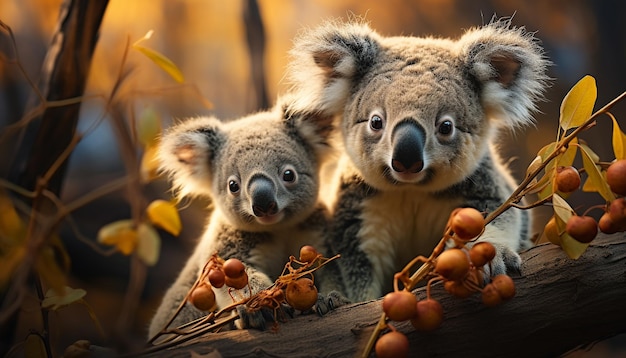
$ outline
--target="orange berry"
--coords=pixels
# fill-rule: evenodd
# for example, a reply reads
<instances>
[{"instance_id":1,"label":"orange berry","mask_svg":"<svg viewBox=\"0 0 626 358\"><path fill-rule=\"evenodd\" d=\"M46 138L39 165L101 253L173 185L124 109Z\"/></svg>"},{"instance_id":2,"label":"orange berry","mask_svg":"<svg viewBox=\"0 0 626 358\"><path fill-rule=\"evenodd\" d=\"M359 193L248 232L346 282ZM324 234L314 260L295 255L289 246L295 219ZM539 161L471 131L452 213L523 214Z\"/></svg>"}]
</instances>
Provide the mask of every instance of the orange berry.
<instances>
[{"instance_id":1,"label":"orange berry","mask_svg":"<svg viewBox=\"0 0 626 358\"><path fill-rule=\"evenodd\" d=\"M444 289L449 293L456 297L462 298L466 298L473 294L474 292L464 285L463 282L455 281L445 281L444 284Z\"/></svg>"},{"instance_id":2,"label":"orange berry","mask_svg":"<svg viewBox=\"0 0 626 358\"><path fill-rule=\"evenodd\" d=\"M553 216L544 227L544 234L548 240L552 243L556 245L561 245L561 239L559 233L558 224L557 226L556 218Z\"/></svg>"},{"instance_id":3,"label":"orange berry","mask_svg":"<svg viewBox=\"0 0 626 358\"><path fill-rule=\"evenodd\" d=\"M234 258L230 258L223 263L222 267L224 274L228 277L233 278L237 278L241 276L245 273L245 267L243 263L238 259Z\"/></svg>"},{"instance_id":4,"label":"orange berry","mask_svg":"<svg viewBox=\"0 0 626 358\"><path fill-rule=\"evenodd\" d=\"M400 332L396 331L391 331L379 337L376 343L375 347L376 357L381 358L385 358L408 357L409 349L409 343L408 339L405 335Z\"/></svg>"},{"instance_id":5,"label":"orange berry","mask_svg":"<svg viewBox=\"0 0 626 358\"><path fill-rule=\"evenodd\" d=\"M589 216L573 216L568 219L566 226L566 232L573 238L578 241L582 243L589 243L596 237L598 229L595 219Z\"/></svg>"},{"instance_id":6,"label":"orange berry","mask_svg":"<svg viewBox=\"0 0 626 358\"><path fill-rule=\"evenodd\" d=\"M236 289L243 289L247 284L248 286L248 276L246 272L244 271L242 275L238 277L235 278L228 276L225 277L225 284L229 287Z\"/></svg>"},{"instance_id":7,"label":"orange berry","mask_svg":"<svg viewBox=\"0 0 626 358\"><path fill-rule=\"evenodd\" d=\"M397 292L392 292L385 295L382 301L382 308L385 313L391 320L398 321L404 321L412 318L417 314L416 305L417 300L415 295L407 291L395 291Z\"/></svg>"},{"instance_id":8,"label":"orange berry","mask_svg":"<svg viewBox=\"0 0 626 358\"><path fill-rule=\"evenodd\" d=\"M437 273L447 280L456 280L456 281L464 279L469 270L469 259L467 254L462 249L452 248L441 253L436 261L435 272Z\"/></svg>"},{"instance_id":9,"label":"orange berry","mask_svg":"<svg viewBox=\"0 0 626 358\"><path fill-rule=\"evenodd\" d=\"M496 306L502 303L502 299L501 295L497 289L492 283L486 285L483 289L481 294L483 303L485 306L492 307Z\"/></svg>"},{"instance_id":10,"label":"orange berry","mask_svg":"<svg viewBox=\"0 0 626 358\"><path fill-rule=\"evenodd\" d=\"M309 310L317 302L318 292L312 280L305 277L289 282L285 291L285 297L288 304L295 309L302 311Z\"/></svg>"},{"instance_id":11,"label":"orange berry","mask_svg":"<svg viewBox=\"0 0 626 358\"><path fill-rule=\"evenodd\" d=\"M578 171L574 166L562 167L562 166L557 168L556 180L557 190L564 193L570 193L578 189L581 183L581 179Z\"/></svg>"},{"instance_id":12,"label":"orange berry","mask_svg":"<svg viewBox=\"0 0 626 358\"><path fill-rule=\"evenodd\" d=\"M469 240L474 238L480 234L484 227L485 223L483 215L477 210L473 208L461 208L452 212L451 228L457 238L461 240Z\"/></svg>"},{"instance_id":13,"label":"orange berry","mask_svg":"<svg viewBox=\"0 0 626 358\"><path fill-rule=\"evenodd\" d=\"M418 301L416 306L417 312L416 317L411 319L411 323L416 330L421 331L432 331L439 327L443 321L443 309L441 305L437 300L431 299L427 299Z\"/></svg>"},{"instance_id":14,"label":"orange berry","mask_svg":"<svg viewBox=\"0 0 626 358\"><path fill-rule=\"evenodd\" d=\"M313 262L316 258L317 258L318 254L317 250L312 246L308 245L306 245L301 247L300 252L299 261L309 263Z\"/></svg>"},{"instance_id":15,"label":"orange berry","mask_svg":"<svg viewBox=\"0 0 626 358\"><path fill-rule=\"evenodd\" d=\"M479 242L473 245L469 251L469 256L470 260L475 267L481 267L488 263L495 258L496 253L496 249L491 243L487 242Z\"/></svg>"},{"instance_id":16,"label":"orange berry","mask_svg":"<svg viewBox=\"0 0 626 358\"><path fill-rule=\"evenodd\" d=\"M209 269L208 278L208 279L211 285L216 288L220 288L224 285L225 281L225 275L223 271L219 269L215 268L214 268L210 270Z\"/></svg>"},{"instance_id":17,"label":"orange berry","mask_svg":"<svg viewBox=\"0 0 626 358\"><path fill-rule=\"evenodd\" d=\"M193 304L198 310L205 311L209 311L214 307L216 302L215 295L211 287L207 283L202 283L193 290L189 298L189 302Z\"/></svg>"},{"instance_id":18,"label":"orange berry","mask_svg":"<svg viewBox=\"0 0 626 358\"><path fill-rule=\"evenodd\" d=\"M602 215L603 216L599 219L598 226L599 230L604 233L607 234L613 234L620 231L618 226L612 219L609 213L606 213Z\"/></svg>"},{"instance_id":19,"label":"orange berry","mask_svg":"<svg viewBox=\"0 0 626 358\"><path fill-rule=\"evenodd\" d=\"M609 166L606 173L606 177L607 183L613 192L619 195L626 195L626 159L622 159L614 162Z\"/></svg>"},{"instance_id":20,"label":"orange berry","mask_svg":"<svg viewBox=\"0 0 626 358\"><path fill-rule=\"evenodd\" d=\"M496 289L500 295L501 299L505 301L513 298L516 292L515 286L514 282L511 277L505 274L501 274L492 278L492 282L491 283Z\"/></svg>"}]
</instances>

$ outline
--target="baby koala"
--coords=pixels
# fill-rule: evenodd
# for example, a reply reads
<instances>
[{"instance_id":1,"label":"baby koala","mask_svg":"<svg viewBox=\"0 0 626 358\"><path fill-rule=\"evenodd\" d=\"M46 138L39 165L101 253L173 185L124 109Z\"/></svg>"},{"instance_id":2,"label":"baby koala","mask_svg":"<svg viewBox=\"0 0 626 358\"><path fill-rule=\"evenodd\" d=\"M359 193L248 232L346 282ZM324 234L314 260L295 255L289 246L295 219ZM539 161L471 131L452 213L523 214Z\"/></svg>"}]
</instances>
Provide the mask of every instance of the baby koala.
<instances>
[{"instance_id":1,"label":"baby koala","mask_svg":"<svg viewBox=\"0 0 626 358\"><path fill-rule=\"evenodd\" d=\"M214 205L207 226L194 251L174 283L167 291L149 327L149 336L153 337L159 332L174 313L199 275L210 256L216 252L222 259L237 258L245 264L252 294L270 286L281 272L290 255L297 256L302 245L320 246L328 214L318 198L320 166L332 151L328 141L331 130L332 117L322 118L316 114L287 112L287 100L282 100L274 109L226 122L213 117L200 117L187 120L168 130L161 139L159 157L162 171L169 175L178 194L182 196L209 196ZM187 302L170 327L175 327L206 315ZM238 327L263 327L265 323L261 313L238 320ZM214 289L218 309L233 303L225 285L220 289Z\"/></svg>"}]
</instances>

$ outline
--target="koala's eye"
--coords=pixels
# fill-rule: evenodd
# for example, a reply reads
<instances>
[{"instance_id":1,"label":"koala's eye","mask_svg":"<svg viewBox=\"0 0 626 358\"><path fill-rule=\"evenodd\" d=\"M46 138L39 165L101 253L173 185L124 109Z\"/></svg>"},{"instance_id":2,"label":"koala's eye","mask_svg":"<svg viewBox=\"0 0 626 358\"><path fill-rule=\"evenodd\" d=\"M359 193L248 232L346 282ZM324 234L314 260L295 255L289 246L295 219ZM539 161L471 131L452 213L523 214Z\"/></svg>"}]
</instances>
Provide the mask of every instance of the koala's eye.
<instances>
[{"instance_id":1,"label":"koala's eye","mask_svg":"<svg viewBox=\"0 0 626 358\"><path fill-rule=\"evenodd\" d=\"M383 118L379 115L375 114L371 116L369 123L372 130L377 131L381 130L384 126L384 122Z\"/></svg>"},{"instance_id":2,"label":"koala's eye","mask_svg":"<svg viewBox=\"0 0 626 358\"><path fill-rule=\"evenodd\" d=\"M444 120L444 121L440 123L438 128L438 132L443 135L449 135L453 132L454 126L451 120Z\"/></svg>"},{"instance_id":3,"label":"koala's eye","mask_svg":"<svg viewBox=\"0 0 626 358\"><path fill-rule=\"evenodd\" d=\"M230 179L228 183L228 188L231 193L235 194L239 192L240 190L240 186L238 181L234 179Z\"/></svg>"},{"instance_id":4,"label":"koala's eye","mask_svg":"<svg viewBox=\"0 0 626 358\"><path fill-rule=\"evenodd\" d=\"M296 172L290 169L286 169L283 173L282 179L286 182L294 182L296 178Z\"/></svg>"},{"instance_id":5,"label":"koala's eye","mask_svg":"<svg viewBox=\"0 0 626 358\"><path fill-rule=\"evenodd\" d=\"M447 138L451 137L454 133L455 126L454 123L453 119L449 115L445 115L438 121L437 128L437 134L442 137L447 137Z\"/></svg>"},{"instance_id":6,"label":"koala's eye","mask_svg":"<svg viewBox=\"0 0 626 358\"><path fill-rule=\"evenodd\" d=\"M295 169L291 168L285 168L283 171L283 181L286 183L293 183L296 181L297 177L297 175Z\"/></svg>"}]
</instances>

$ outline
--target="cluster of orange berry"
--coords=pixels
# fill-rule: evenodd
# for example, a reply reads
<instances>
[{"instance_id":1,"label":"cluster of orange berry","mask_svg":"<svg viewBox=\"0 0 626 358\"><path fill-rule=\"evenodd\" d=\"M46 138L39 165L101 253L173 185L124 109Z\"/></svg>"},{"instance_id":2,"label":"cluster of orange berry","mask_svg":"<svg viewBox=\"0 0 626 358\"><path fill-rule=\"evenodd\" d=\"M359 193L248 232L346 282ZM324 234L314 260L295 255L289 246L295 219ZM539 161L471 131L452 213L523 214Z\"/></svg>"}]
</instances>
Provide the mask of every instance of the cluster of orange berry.
<instances>
[{"instance_id":1,"label":"cluster of orange berry","mask_svg":"<svg viewBox=\"0 0 626 358\"><path fill-rule=\"evenodd\" d=\"M624 197L626 194L626 160L622 159L614 162L609 165L606 171L606 182L612 192L620 196L606 205L604 213L597 222L593 217L586 215L574 215L567 220L565 231L569 235L576 240L582 243L589 243L597 236L598 230L607 234L612 234L617 232L626 231L626 201ZM556 181L557 189L562 192L566 193L570 193L576 190L580 187L581 181L579 173L577 169L573 167L563 167L557 168ZM544 232L549 241L556 244L560 244L559 230L554 216L546 225Z\"/></svg>"},{"instance_id":2,"label":"cluster of orange berry","mask_svg":"<svg viewBox=\"0 0 626 358\"><path fill-rule=\"evenodd\" d=\"M234 289L241 289L248 285L248 276L246 272L244 264L239 260L235 258L231 258L225 261L215 254L209 259L205 270L206 276L201 278L198 284L192 290L188 299L196 308L202 311L211 311L216 309L216 301L214 292L212 288L220 288L225 285Z\"/></svg>"},{"instance_id":3,"label":"cluster of orange berry","mask_svg":"<svg viewBox=\"0 0 626 358\"><path fill-rule=\"evenodd\" d=\"M498 275L492 278L490 283L483 286L484 267L492 261L496 254L495 246L487 242L480 242L476 243L468 249L465 244L480 235L484 229L485 223L483 215L477 210L472 208L458 208L451 213L447 230L446 236L455 241L458 247L445 250L432 260L434 267L433 273L434 277L428 282L426 299L420 300L412 293L407 290L397 290L386 295L382 301L382 308L387 318L393 321L405 321L410 320L412 326L418 331L430 331L439 327L443 321L443 310L441 304L436 300L430 297L430 285L436 281L444 281L444 289L451 294L458 297L465 298L477 292L481 292L483 303L487 306L495 306L512 298L515 294L515 286L513 280L505 274ZM394 329L390 324L386 326L391 330L377 339L375 349L377 357L391 357L408 356L409 342L407 337ZM406 279L401 273L395 277L405 282L406 289Z\"/></svg>"},{"instance_id":4,"label":"cluster of orange berry","mask_svg":"<svg viewBox=\"0 0 626 358\"><path fill-rule=\"evenodd\" d=\"M257 293L246 301L247 308L254 310L266 307L275 309L285 302L296 310L305 311L311 309L317 300L318 292L312 278L312 273L308 273L306 277L301 274L306 270L314 270L316 261L329 260L322 257L313 246L306 245L301 248L299 261L292 256L286 266L285 270L274 285ZM213 288L221 288L225 285L236 290L242 289L248 285L248 277L245 266L240 260L233 258L224 260L214 253L208 261L198 284L193 287L188 298L189 302L201 311L214 311L217 307ZM292 262L296 262L301 266L297 269L292 267Z\"/></svg>"}]
</instances>

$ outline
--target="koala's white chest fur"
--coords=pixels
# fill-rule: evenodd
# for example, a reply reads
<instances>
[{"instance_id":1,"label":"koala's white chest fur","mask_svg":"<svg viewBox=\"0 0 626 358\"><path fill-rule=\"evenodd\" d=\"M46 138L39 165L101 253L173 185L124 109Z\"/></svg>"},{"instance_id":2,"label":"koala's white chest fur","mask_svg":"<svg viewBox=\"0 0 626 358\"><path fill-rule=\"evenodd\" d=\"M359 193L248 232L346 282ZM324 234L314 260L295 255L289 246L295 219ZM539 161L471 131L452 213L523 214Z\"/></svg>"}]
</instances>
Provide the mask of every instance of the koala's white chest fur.
<instances>
[{"instance_id":1,"label":"koala's white chest fur","mask_svg":"<svg viewBox=\"0 0 626 358\"><path fill-rule=\"evenodd\" d=\"M428 256L440 239L451 211L461 203L456 200L444 200L438 199L429 194L413 190L399 190L391 192L381 192L374 196L365 200L362 204L362 225L358 234L361 249L371 258L374 271L374 280L379 282L382 287L390 279L384 273L400 271L411 259L418 255Z\"/></svg>"}]
</instances>

